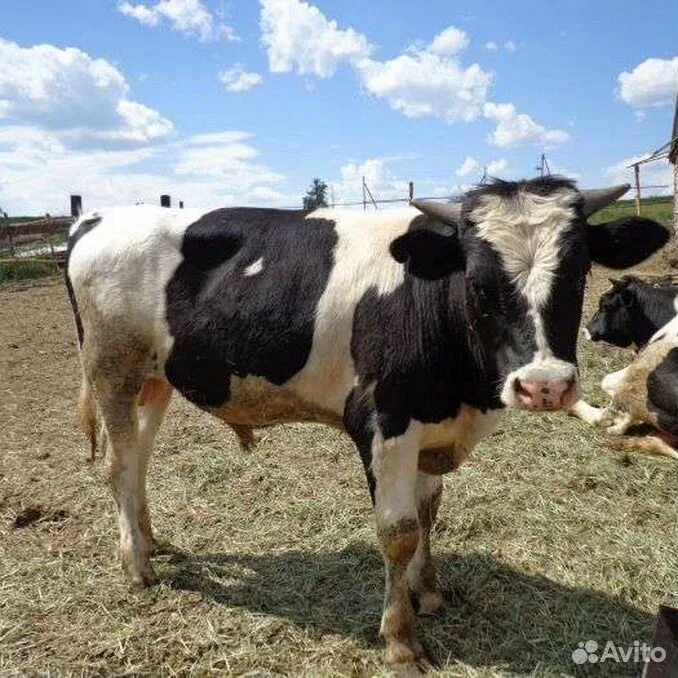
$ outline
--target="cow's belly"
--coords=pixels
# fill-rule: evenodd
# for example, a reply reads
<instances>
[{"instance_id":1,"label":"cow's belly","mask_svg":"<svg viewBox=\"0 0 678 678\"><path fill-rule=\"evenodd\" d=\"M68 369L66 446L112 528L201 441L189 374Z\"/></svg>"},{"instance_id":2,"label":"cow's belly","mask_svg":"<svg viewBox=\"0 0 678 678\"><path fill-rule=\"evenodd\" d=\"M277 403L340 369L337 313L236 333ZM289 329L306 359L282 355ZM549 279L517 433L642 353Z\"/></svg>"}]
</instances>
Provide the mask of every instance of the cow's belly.
<instances>
[{"instance_id":1,"label":"cow's belly","mask_svg":"<svg viewBox=\"0 0 678 678\"><path fill-rule=\"evenodd\" d=\"M250 376L243 378L232 376L230 382L230 395L227 401L220 406L205 408L210 412L228 423L260 427L293 422L311 422L327 424L342 428L342 412L331 409L326 404L315 402L305 398L289 386L277 386L263 378Z\"/></svg>"},{"instance_id":2,"label":"cow's belly","mask_svg":"<svg viewBox=\"0 0 678 678\"><path fill-rule=\"evenodd\" d=\"M490 435L494 430L500 414L500 410L491 410L485 413L467 405L462 405L459 414L454 418L435 424L425 424L423 428L419 459L419 469L424 472L436 475L447 473L453 471L461 465L473 450L480 440Z\"/></svg>"}]
</instances>

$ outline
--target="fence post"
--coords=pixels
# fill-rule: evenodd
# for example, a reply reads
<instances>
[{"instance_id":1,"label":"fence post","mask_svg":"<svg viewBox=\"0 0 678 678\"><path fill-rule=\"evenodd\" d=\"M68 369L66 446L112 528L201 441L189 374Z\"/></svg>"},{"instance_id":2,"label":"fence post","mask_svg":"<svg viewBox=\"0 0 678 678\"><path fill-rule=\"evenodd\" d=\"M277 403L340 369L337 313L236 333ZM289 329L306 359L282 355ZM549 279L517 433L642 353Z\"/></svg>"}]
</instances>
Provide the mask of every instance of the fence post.
<instances>
[{"instance_id":1,"label":"fence post","mask_svg":"<svg viewBox=\"0 0 678 678\"><path fill-rule=\"evenodd\" d=\"M171 199L170 195L164 194L160 196L160 203L161 207L163 207L167 208L171 207Z\"/></svg>"},{"instance_id":2,"label":"fence post","mask_svg":"<svg viewBox=\"0 0 678 678\"><path fill-rule=\"evenodd\" d=\"M74 194L70 196L70 208L71 216L75 219L79 218L82 213L82 196Z\"/></svg>"},{"instance_id":3,"label":"fence post","mask_svg":"<svg viewBox=\"0 0 678 678\"><path fill-rule=\"evenodd\" d=\"M182 199L180 202L179 200L179 208L182 209L184 208L184 203Z\"/></svg>"},{"instance_id":4,"label":"fence post","mask_svg":"<svg viewBox=\"0 0 678 678\"><path fill-rule=\"evenodd\" d=\"M409 197L409 201L411 202L413 198L414 194L414 183L410 180L408 187Z\"/></svg>"}]
</instances>

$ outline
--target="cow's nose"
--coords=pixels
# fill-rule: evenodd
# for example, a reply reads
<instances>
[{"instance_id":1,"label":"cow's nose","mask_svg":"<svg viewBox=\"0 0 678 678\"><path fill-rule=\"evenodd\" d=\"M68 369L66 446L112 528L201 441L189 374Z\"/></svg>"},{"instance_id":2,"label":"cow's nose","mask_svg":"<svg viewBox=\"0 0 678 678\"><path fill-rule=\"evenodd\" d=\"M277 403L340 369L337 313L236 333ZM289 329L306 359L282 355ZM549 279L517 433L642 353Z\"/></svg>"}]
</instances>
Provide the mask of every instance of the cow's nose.
<instances>
[{"instance_id":1,"label":"cow's nose","mask_svg":"<svg viewBox=\"0 0 678 678\"><path fill-rule=\"evenodd\" d=\"M553 410L568 409L579 398L578 387L575 379L544 381L515 378L514 385L516 395L521 405L526 409L539 410Z\"/></svg>"}]
</instances>

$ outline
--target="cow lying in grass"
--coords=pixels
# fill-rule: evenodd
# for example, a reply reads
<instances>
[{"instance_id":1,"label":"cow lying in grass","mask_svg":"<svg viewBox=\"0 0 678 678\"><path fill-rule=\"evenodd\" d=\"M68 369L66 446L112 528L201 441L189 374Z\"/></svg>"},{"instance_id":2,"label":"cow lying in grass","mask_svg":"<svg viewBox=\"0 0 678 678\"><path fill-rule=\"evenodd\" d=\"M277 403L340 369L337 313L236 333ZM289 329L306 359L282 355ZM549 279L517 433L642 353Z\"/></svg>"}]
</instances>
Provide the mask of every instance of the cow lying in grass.
<instances>
[{"instance_id":1,"label":"cow lying in grass","mask_svg":"<svg viewBox=\"0 0 678 678\"><path fill-rule=\"evenodd\" d=\"M605 428L609 434L626 436L616 441L614 447L642 453L665 455L678 460L678 334L678 287L665 283L650 284L632 276L627 276L619 280L612 280L612 288L601 296L597 312L585 328L584 335L594 341L604 341L620 347L635 345L639 352L629 367L608 375L601 381L601 386L611 399L606 408L596 408L581 400L574 405L571 412L588 423Z\"/></svg>"},{"instance_id":2,"label":"cow lying in grass","mask_svg":"<svg viewBox=\"0 0 678 678\"><path fill-rule=\"evenodd\" d=\"M434 613L443 606L430 553L430 534L442 496L442 475L458 467L479 441L491 433L503 407L533 411L567 410L579 397L576 345L586 276L592 261L618 269L637 264L665 244L669 232L648 219L633 218L592 225L586 218L627 191L628 185L587 193L564 179L551 177L522 182L496 182L469 193L461 205L414 201L410 209L372 214L322 209L313 212L236 208L202 212L148 207L112 208L83 216L70 230L67 279L76 320L84 378L82 403L89 430L93 430L94 400L104 422L109 445L107 463L119 520L121 561L132 583L143 587L156 581L151 561L154 541L145 488L149 455L173 390L232 426L259 427L294 421L320 422L343 429L352 438L362 459L375 512L377 534L386 567L386 589L381 627L388 661L414 674L423 652L415 633L414 595L421 613Z\"/></svg>"}]
</instances>

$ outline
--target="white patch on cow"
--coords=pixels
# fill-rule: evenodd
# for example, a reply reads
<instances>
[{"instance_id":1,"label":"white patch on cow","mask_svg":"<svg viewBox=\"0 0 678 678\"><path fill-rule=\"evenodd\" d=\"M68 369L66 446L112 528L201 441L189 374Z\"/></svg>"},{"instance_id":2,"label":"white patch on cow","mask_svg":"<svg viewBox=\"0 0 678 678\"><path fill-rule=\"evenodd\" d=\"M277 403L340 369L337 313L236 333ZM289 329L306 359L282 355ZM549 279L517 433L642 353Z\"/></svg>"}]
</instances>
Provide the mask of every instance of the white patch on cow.
<instances>
[{"instance_id":1,"label":"white patch on cow","mask_svg":"<svg viewBox=\"0 0 678 678\"><path fill-rule=\"evenodd\" d=\"M302 371L286 384L310 402L320 402L333 411L342 413L347 395L356 384L357 377L351 353L351 340L355 310L363 296L371 289L382 295L390 294L404 282L404 266L395 261L388 250L393 239L407 231L412 220L420 214L416 209L408 208L375 214L325 209L313 211L307 218L324 218L334 221L337 240L333 254L333 266L324 291L317 306L313 343L308 360Z\"/></svg>"},{"instance_id":2,"label":"white patch on cow","mask_svg":"<svg viewBox=\"0 0 678 678\"><path fill-rule=\"evenodd\" d=\"M604 412L604 409L595 407L583 400L579 400L570 408L569 413L578 418L591 425L598 425L600 422Z\"/></svg>"},{"instance_id":3,"label":"white patch on cow","mask_svg":"<svg viewBox=\"0 0 678 678\"><path fill-rule=\"evenodd\" d=\"M263 257L261 257L246 267L243 271L243 276L250 277L256 275L263 270Z\"/></svg>"},{"instance_id":4,"label":"white patch on cow","mask_svg":"<svg viewBox=\"0 0 678 678\"><path fill-rule=\"evenodd\" d=\"M91 303L108 317L124 319L127 331L148 338L150 344L156 348L160 364L165 361L173 342L166 320L165 287L182 260L181 245L186 228L202 216L205 211L193 209L173 209L144 205L126 207L114 207L83 215L70 230L74 233L81 222L100 216L102 221L77 241L70 255L68 271L78 303Z\"/></svg>"},{"instance_id":5,"label":"white patch on cow","mask_svg":"<svg viewBox=\"0 0 678 678\"><path fill-rule=\"evenodd\" d=\"M677 314L673 319L656 331L648 343L648 345L666 337L678 337L678 316ZM678 314L678 297L677 295L673 303L676 313Z\"/></svg>"},{"instance_id":6,"label":"white patch on cow","mask_svg":"<svg viewBox=\"0 0 678 678\"><path fill-rule=\"evenodd\" d=\"M614 396L624 381L630 368L628 367L609 374L604 377L601 382L601 388L610 396Z\"/></svg>"},{"instance_id":7,"label":"white patch on cow","mask_svg":"<svg viewBox=\"0 0 678 678\"><path fill-rule=\"evenodd\" d=\"M537 349L531 362L508 375L502 390L501 399L507 405L515 407L520 405L514 387L515 379L523 379L551 381L577 379L575 366L553 357L543 324L542 312L550 297L555 276L559 262L560 238L577 217L574 206L578 197L575 191L565 188L542 196L526 191L510 198L492 195L484 196L469 216L477 226L478 235L493 246L500 256L503 266L512 282L527 301L529 312L534 324Z\"/></svg>"},{"instance_id":8,"label":"white patch on cow","mask_svg":"<svg viewBox=\"0 0 678 678\"><path fill-rule=\"evenodd\" d=\"M416 519L417 513L415 492L418 470L418 457L421 435L421 424L412 421L403 435L384 440L379 432L375 433L372 444L372 471L376 480L375 507L376 522L380 526L391 526L404 519Z\"/></svg>"}]
</instances>

